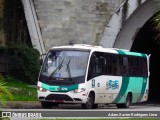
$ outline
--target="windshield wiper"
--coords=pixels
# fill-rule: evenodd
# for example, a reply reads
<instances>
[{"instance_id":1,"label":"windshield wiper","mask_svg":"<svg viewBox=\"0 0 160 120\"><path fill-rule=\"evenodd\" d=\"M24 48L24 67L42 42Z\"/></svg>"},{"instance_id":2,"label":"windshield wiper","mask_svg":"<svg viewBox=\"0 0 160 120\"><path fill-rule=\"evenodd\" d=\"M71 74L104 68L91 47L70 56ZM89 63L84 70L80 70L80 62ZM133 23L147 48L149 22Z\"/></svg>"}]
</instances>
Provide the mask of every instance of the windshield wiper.
<instances>
[{"instance_id":1,"label":"windshield wiper","mask_svg":"<svg viewBox=\"0 0 160 120\"><path fill-rule=\"evenodd\" d=\"M67 68L66 69L68 72L69 77L71 82L73 82L71 75L70 66L69 67L70 62L70 58L69 61L67 64Z\"/></svg>"},{"instance_id":2,"label":"windshield wiper","mask_svg":"<svg viewBox=\"0 0 160 120\"><path fill-rule=\"evenodd\" d=\"M50 74L49 79L51 79L51 78L55 73L57 70L60 70L64 61L64 58L62 61L56 69Z\"/></svg>"}]
</instances>

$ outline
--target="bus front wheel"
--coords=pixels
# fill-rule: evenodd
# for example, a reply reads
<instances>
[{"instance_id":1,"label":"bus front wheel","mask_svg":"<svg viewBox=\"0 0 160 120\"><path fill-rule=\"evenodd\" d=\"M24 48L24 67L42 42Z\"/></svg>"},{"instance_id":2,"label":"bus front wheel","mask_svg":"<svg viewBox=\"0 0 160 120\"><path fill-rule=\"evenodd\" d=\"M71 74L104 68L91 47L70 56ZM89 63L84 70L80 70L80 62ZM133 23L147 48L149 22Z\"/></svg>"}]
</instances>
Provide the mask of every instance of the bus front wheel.
<instances>
[{"instance_id":1,"label":"bus front wheel","mask_svg":"<svg viewBox=\"0 0 160 120\"><path fill-rule=\"evenodd\" d=\"M94 101L92 93L91 95L90 93L87 99L87 102L85 104L81 104L82 108L85 109L92 109L94 107L95 109L96 105L95 103L94 105ZM97 106L98 106L98 105L97 104Z\"/></svg>"},{"instance_id":2,"label":"bus front wheel","mask_svg":"<svg viewBox=\"0 0 160 120\"><path fill-rule=\"evenodd\" d=\"M129 108L132 103L132 99L130 94L128 94L126 100L127 101L123 104L119 104L115 105L118 107L116 108Z\"/></svg>"}]
</instances>

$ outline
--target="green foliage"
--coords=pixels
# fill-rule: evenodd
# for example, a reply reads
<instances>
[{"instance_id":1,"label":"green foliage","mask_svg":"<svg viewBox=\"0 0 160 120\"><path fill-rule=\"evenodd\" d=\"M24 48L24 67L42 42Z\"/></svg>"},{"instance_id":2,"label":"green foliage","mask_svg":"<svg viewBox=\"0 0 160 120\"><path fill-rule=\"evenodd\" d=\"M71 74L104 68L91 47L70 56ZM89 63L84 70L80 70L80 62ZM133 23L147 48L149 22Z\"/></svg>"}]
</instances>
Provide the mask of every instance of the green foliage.
<instances>
[{"instance_id":1,"label":"green foliage","mask_svg":"<svg viewBox=\"0 0 160 120\"><path fill-rule=\"evenodd\" d=\"M10 100L14 99L13 98L12 94L10 93L6 86L3 86L6 84L3 77L0 75L0 105L4 105L5 103L6 98Z\"/></svg>"},{"instance_id":2,"label":"green foliage","mask_svg":"<svg viewBox=\"0 0 160 120\"><path fill-rule=\"evenodd\" d=\"M151 21L153 21L153 26L155 31L157 31L157 36L156 34L154 41L155 39L155 41L159 46L160 42L160 39L159 41L160 35L160 6L155 12L154 16L152 17ZM157 2L158 5L160 5L160 0L155 0L153 1Z\"/></svg>"},{"instance_id":3,"label":"green foliage","mask_svg":"<svg viewBox=\"0 0 160 120\"><path fill-rule=\"evenodd\" d=\"M13 95L14 96L13 101L37 101L37 90L36 86L32 87L28 86L28 84L21 81L15 79L11 77L6 77L5 79L7 82L6 86L7 86L9 90ZM6 100L9 101L9 99Z\"/></svg>"},{"instance_id":4,"label":"green foliage","mask_svg":"<svg viewBox=\"0 0 160 120\"><path fill-rule=\"evenodd\" d=\"M156 11L154 18L153 16L153 21L155 25L155 29L159 31L160 29L160 11L158 11L157 13Z\"/></svg>"},{"instance_id":5,"label":"green foliage","mask_svg":"<svg viewBox=\"0 0 160 120\"><path fill-rule=\"evenodd\" d=\"M14 77L15 78L25 82L32 83L30 84L36 83L37 80L40 67L39 62L39 53L36 49L29 47L25 45L16 45L12 46L9 46L6 51L6 54L8 54L9 68L9 75Z\"/></svg>"},{"instance_id":6,"label":"green foliage","mask_svg":"<svg viewBox=\"0 0 160 120\"><path fill-rule=\"evenodd\" d=\"M159 118L92 118L94 119L90 118L82 118L84 119L81 118L77 119L79 118L74 119L73 117L73 119L71 118L68 120L159 120ZM60 118L56 118L56 119L57 120L66 120L66 118L64 119ZM41 120L55 120L55 119L38 119Z\"/></svg>"}]
</instances>

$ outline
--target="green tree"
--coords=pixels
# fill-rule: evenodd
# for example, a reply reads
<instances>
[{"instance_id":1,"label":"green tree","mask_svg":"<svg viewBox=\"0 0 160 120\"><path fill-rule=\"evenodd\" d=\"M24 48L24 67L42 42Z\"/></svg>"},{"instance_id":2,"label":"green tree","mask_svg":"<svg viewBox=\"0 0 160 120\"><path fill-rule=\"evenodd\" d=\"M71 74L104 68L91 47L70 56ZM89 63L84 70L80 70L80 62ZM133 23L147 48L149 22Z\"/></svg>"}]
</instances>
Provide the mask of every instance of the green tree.
<instances>
[{"instance_id":1,"label":"green tree","mask_svg":"<svg viewBox=\"0 0 160 120\"><path fill-rule=\"evenodd\" d=\"M153 0L158 3L159 7L155 12L155 13L152 20L153 21L154 29L157 33L157 36L156 34L154 41L155 39L155 41L159 46L160 42L160 0Z\"/></svg>"}]
</instances>

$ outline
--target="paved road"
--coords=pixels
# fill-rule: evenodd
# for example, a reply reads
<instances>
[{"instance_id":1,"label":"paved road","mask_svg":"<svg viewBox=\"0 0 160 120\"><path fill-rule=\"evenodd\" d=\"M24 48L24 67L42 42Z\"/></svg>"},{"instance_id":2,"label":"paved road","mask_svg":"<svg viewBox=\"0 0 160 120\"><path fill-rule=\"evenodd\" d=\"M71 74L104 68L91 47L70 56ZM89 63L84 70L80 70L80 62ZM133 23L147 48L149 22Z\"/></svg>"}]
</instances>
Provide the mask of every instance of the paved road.
<instances>
[{"instance_id":1,"label":"paved road","mask_svg":"<svg viewBox=\"0 0 160 120\"><path fill-rule=\"evenodd\" d=\"M20 115L20 117L30 116L47 117L59 118L66 117L75 117L73 118L82 117L92 118L99 117L103 117L101 118L108 117L159 117L160 119L160 104L139 104L141 105L136 105L132 106L128 109L118 109L113 105L108 105L110 106L104 105L102 105L97 108L99 109L95 109L87 110L81 109L80 105L61 105L57 108L53 109L40 109L42 108L36 109L3 109L3 111L7 111L12 112L12 116L15 116L11 119L17 119L17 116Z\"/></svg>"},{"instance_id":2,"label":"paved road","mask_svg":"<svg viewBox=\"0 0 160 120\"><path fill-rule=\"evenodd\" d=\"M82 110L87 111L160 111L160 104L143 104L139 105L134 105L129 108L118 109L115 105L100 105L97 109L85 110L87 109L82 109L80 105L58 105L60 106L55 108L49 109L42 109L39 105L37 109L34 108L30 109L11 109L7 108L7 109L5 108L1 110L8 110L15 111L13 110L23 111L27 110L32 111L36 110L37 111L61 111L65 110L66 111L76 111L74 110L80 111L84 111Z\"/></svg>"}]
</instances>

